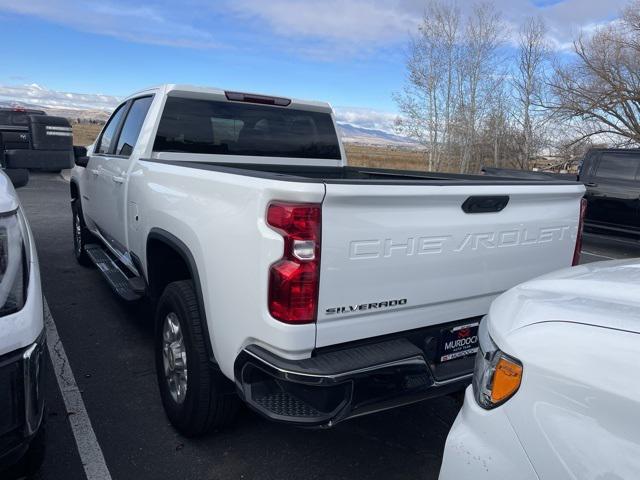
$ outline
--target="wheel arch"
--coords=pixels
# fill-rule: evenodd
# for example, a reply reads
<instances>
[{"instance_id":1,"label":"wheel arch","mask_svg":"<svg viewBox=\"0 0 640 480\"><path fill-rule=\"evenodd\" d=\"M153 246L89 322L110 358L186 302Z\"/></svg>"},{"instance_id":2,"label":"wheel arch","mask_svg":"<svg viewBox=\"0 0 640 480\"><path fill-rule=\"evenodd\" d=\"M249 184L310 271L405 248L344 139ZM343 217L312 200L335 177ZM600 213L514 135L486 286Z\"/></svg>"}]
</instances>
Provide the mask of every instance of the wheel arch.
<instances>
[{"instance_id":1,"label":"wheel arch","mask_svg":"<svg viewBox=\"0 0 640 480\"><path fill-rule=\"evenodd\" d=\"M200 279L197 266L195 259L188 246L180 239L168 231L158 228L152 228L147 237L146 246L146 261L147 281L152 298L157 299L162 293L159 289L164 288L163 283L154 282L154 279L158 272L154 267L153 258L150 258L150 252L153 257L154 245L162 245L164 248L174 252L182 261L186 267L190 278L193 282L196 296L201 315L203 319L203 327L205 330L205 344L210 362L217 368L217 364L213 350L211 340ZM175 278L170 281L176 281L185 278Z\"/></svg>"}]
</instances>

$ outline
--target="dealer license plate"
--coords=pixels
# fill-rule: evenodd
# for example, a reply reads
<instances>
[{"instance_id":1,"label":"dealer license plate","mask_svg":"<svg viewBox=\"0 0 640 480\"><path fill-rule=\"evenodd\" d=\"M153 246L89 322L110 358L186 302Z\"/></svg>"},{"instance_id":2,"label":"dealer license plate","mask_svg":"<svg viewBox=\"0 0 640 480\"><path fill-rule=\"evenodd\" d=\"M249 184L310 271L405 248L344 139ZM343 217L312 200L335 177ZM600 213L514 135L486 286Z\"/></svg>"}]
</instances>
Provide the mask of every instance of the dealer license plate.
<instances>
[{"instance_id":1,"label":"dealer license plate","mask_svg":"<svg viewBox=\"0 0 640 480\"><path fill-rule=\"evenodd\" d=\"M460 325L441 330L441 334L439 360L441 362L445 362L475 354L478 349L478 328L479 322Z\"/></svg>"}]
</instances>

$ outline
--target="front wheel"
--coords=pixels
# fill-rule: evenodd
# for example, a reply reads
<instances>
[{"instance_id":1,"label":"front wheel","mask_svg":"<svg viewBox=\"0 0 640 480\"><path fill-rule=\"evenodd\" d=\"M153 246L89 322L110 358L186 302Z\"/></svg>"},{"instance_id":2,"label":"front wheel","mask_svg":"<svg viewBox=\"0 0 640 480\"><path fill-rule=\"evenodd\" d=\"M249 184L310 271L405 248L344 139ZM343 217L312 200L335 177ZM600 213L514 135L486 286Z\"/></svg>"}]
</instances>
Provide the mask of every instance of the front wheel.
<instances>
[{"instance_id":1,"label":"front wheel","mask_svg":"<svg viewBox=\"0 0 640 480\"><path fill-rule=\"evenodd\" d=\"M78 263L84 266L90 266L93 264L86 251L86 246L90 241L92 237L91 233L87 228L84 222L81 204L80 205L79 200L75 200L72 204L73 228L74 255Z\"/></svg>"},{"instance_id":2,"label":"front wheel","mask_svg":"<svg viewBox=\"0 0 640 480\"><path fill-rule=\"evenodd\" d=\"M155 352L157 376L162 402L167 416L176 429L186 436L196 436L204 434L213 428L229 424L234 418L237 410L238 400L237 396L230 392L229 380L211 366L206 350L203 323L193 286L192 281L179 281L168 284L158 302L155 323Z\"/></svg>"}]
</instances>

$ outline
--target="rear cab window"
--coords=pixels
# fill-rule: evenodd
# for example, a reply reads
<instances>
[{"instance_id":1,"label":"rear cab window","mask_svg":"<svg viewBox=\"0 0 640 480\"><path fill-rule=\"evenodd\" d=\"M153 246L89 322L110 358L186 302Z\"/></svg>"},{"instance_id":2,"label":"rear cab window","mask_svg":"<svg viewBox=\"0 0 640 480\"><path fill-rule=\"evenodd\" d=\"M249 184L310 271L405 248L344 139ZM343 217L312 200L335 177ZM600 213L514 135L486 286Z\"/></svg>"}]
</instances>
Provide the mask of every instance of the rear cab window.
<instances>
[{"instance_id":1,"label":"rear cab window","mask_svg":"<svg viewBox=\"0 0 640 480\"><path fill-rule=\"evenodd\" d=\"M326 112L309 111L286 107L272 106L236 102L172 97L168 97L158 128L153 150L157 152L172 152L206 154L341 160L341 154L338 138L331 115Z\"/></svg>"},{"instance_id":2,"label":"rear cab window","mask_svg":"<svg viewBox=\"0 0 640 480\"><path fill-rule=\"evenodd\" d=\"M637 171L640 164L640 156L626 153L602 153L594 176L601 178L624 180L631 181L635 180Z\"/></svg>"}]
</instances>

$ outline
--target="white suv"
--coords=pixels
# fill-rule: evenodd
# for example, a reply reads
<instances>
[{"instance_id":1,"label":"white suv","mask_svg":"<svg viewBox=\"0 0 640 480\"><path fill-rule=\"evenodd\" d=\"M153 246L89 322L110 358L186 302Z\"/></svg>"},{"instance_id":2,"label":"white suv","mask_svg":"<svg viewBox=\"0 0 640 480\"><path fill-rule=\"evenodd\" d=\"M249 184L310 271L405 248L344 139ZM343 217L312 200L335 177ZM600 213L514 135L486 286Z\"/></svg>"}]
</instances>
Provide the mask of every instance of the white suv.
<instances>
[{"instance_id":1,"label":"white suv","mask_svg":"<svg viewBox=\"0 0 640 480\"><path fill-rule=\"evenodd\" d=\"M559 479L640 479L640 386L637 367L640 348L640 262L631 260L594 263L556 272L525 283L509 291L494 301L479 330L480 348L477 356L473 386L467 389L464 405L448 436L439 480L476 479L554 480Z\"/></svg>"},{"instance_id":2,"label":"white suv","mask_svg":"<svg viewBox=\"0 0 640 480\"><path fill-rule=\"evenodd\" d=\"M19 474L33 473L41 464L44 452L44 430L43 426L44 398L44 370L46 338L44 328L44 306L38 262L33 238L12 183L5 173L0 172L0 477L5 478L15 472ZM16 186L26 183L24 178Z\"/></svg>"}]
</instances>

